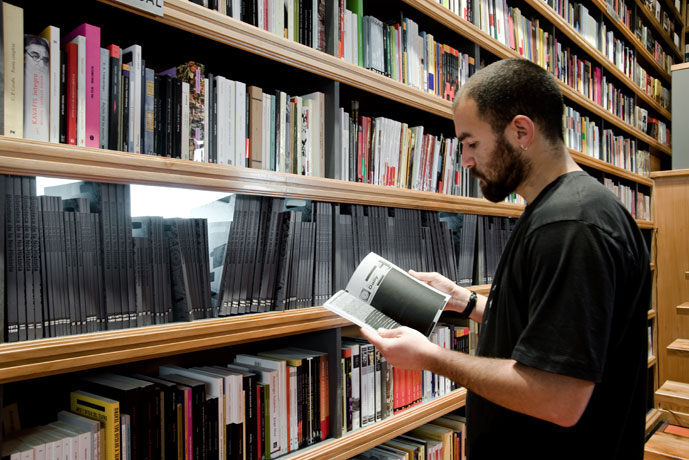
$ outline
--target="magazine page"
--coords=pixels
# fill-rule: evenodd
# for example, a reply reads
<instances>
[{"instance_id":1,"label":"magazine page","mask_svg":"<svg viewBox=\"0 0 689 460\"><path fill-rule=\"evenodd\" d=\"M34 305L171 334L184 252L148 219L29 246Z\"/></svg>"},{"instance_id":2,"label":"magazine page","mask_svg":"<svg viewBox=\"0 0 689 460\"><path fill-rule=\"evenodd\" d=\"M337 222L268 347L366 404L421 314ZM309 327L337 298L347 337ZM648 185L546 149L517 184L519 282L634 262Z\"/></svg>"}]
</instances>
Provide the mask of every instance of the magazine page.
<instances>
[{"instance_id":1,"label":"magazine page","mask_svg":"<svg viewBox=\"0 0 689 460\"><path fill-rule=\"evenodd\" d=\"M375 330L381 327L388 329L403 325L416 329L427 336L431 334L450 296L416 279L395 265L375 253L369 253L358 266L347 285L346 290L337 293L327 301L324 306L362 327Z\"/></svg>"}]
</instances>

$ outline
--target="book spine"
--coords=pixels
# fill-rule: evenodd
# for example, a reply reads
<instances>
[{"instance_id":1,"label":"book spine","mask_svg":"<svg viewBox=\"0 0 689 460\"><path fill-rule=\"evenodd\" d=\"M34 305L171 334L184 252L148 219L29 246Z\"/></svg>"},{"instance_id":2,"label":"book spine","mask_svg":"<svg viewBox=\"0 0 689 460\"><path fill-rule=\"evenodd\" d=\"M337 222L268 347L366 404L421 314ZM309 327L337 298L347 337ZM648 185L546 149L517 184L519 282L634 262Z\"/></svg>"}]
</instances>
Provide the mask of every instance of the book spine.
<instances>
[{"instance_id":1,"label":"book spine","mask_svg":"<svg viewBox=\"0 0 689 460\"><path fill-rule=\"evenodd\" d=\"M85 117L83 125L84 135L84 143L79 145L98 148L100 145L99 135L100 137L100 81L99 77L100 67L100 28L89 24L82 24L75 29L66 36L63 41L72 41L76 36L84 36L83 63L84 73L83 82L83 86L80 85L80 93L82 86L84 92L83 105L84 103L83 116Z\"/></svg>"},{"instance_id":2,"label":"book spine","mask_svg":"<svg viewBox=\"0 0 689 460\"><path fill-rule=\"evenodd\" d=\"M49 115L50 111L50 89L49 42L44 38L32 35L24 35L25 60L24 58L24 121L24 138L34 140L49 141L50 133Z\"/></svg>"},{"instance_id":3,"label":"book spine","mask_svg":"<svg viewBox=\"0 0 689 460\"><path fill-rule=\"evenodd\" d=\"M109 133L110 125L109 120L110 110L109 103L110 81L110 51L106 48L101 48L100 59L100 108L99 112L100 116L99 133L99 144L101 149L107 149L109 146Z\"/></svg>"},{"instance_id":4,"label":"book spine","mask_svg":"<svg viewBox=\"0 0 689 460\"><path fill-rule=\"evenodd\" d=\"M24 124L24 103L23 99L24 91L24 45L24 16L22 8L4 2L1 6L3 10L3 36L4 54L3 59L4 73L4 106L3 135L11 137L20 138L24 136L23 130Z\"/></svg>"}]
</instances>

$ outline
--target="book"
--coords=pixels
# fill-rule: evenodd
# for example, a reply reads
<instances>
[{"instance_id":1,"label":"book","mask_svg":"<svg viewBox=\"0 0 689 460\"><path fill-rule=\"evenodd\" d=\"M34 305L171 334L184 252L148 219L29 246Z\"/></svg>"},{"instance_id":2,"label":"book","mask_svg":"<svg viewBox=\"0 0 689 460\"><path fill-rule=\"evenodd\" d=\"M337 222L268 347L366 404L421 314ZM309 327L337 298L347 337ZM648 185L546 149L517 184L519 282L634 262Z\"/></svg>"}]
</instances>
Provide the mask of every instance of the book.
<instances>
[{"instance_id":1,"label":"book","mask_svg":"<svg viewBox=\"0 0 689 460\"><path fill-rule=\"evenodd\" d=\"M53 26L48 26L41 32L40 36L48 40L49 48L50 75L49 80L49 137L50 142L58 143L60 131L60 78L61 58L60 47L61 43L60 38L60 28Z\"/></svg>"},{"instance_id":2,"label":"book","mask_svg":"<svg viewBox=\"0 0 689 460\"><path fill-rule=\"evenodd\" d=\"M104 442L103 444L104 454L103 458L107 460L118 460L121 458L120 443L120 406L119 401L80 390L77 390L70 393L70 408L72 412L97 421L102 424L104 431ZM62 419L64 422L70 424L68 420L69 417L65 415Z\"/></svg>"},{"instance_id":3,"label":"book","mask_svg":"<svg viewBox=\"0 0 689 460\"><path fill-rule=\"evenodd\" d=\"M107 454L105 440L105 423L99 420L80 415L64 410L57 413L57 419L78 429L83 429L91 432L91 439L92 443L91 448L93 455L91 456L95 459L106 458Z\"/></svg>"},{"instance_id":4,"label":"book","mask_svg":"<svg viewBox=\"0 0 689 460\"><path fill-rule=\"evenodd\" d=\"M86 79L86 44L85 37L78 35L70 42L76 45L76 65L75 69L76 75L76 94L75 98L76 104L76 145L81 146L86 146Z\"/></svg>"},{"instance_id":5,"label":"book","mask_svg":"<svg viewBox=\"0 0 689 460\"><path fill-rule=\"evenodd\" d=\"M83 80L84 84L84 108L83 113L85 118L83 123L84 135L84 144L78 144L96 148L100 147L100 80L99 76L100 70L100 40L101 32L99 27L84 23L79 26L66 35L61 42L66 43L72 41L79 36L84 36L84 49L83 53L84 59L84 76Z\"/></svg>"},{"instance_id":6,"label":"book","mask_svg":"<svg viewBox=\"0 0 689 460\"><path fill-rule=\"evenodd\" d=\"M375 331L379 328L396 328L404 325L417 330L428 337L433 331L450 296L416 279L395 265L371 251L361 262L350 279L345 289L339 291L327 300L324 305L328 309L364 328Z\"/></svg>"},{"instance_id":7,"label":"book","mask_svg":"<svg viewBox=\"0 0 689 460\"><path fill-rule=\"evenodd\" d=\"M9 137L22 138L24 122L23 108L24 80L24 51L24 31L23 27L24 21L23 9L19 7L3 2L2 29L4 50L3 63L3 80L4 102L3 113L4 117L2 134Z\"/></svg>"}]
</instances>

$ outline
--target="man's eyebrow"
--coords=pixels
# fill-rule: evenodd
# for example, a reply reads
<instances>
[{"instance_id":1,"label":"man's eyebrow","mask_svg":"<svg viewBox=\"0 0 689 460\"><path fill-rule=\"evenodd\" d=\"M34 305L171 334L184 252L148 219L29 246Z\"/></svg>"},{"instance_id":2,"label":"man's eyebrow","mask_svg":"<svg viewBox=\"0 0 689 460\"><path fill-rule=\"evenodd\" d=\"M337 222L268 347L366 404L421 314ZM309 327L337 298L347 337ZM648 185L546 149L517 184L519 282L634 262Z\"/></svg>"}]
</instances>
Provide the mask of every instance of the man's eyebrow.
<instances>
[{"instance_id":1,"label":"man's eyebrow","mask_svg":"<svg viewBox=\"0 0 689 460\"><path fill-rule=\"evenodd\" d=\"M458 141L461 142L468 137L472 136L469 134L471 133L463 132L458 136Z\"/></svg>"}]
</instances>

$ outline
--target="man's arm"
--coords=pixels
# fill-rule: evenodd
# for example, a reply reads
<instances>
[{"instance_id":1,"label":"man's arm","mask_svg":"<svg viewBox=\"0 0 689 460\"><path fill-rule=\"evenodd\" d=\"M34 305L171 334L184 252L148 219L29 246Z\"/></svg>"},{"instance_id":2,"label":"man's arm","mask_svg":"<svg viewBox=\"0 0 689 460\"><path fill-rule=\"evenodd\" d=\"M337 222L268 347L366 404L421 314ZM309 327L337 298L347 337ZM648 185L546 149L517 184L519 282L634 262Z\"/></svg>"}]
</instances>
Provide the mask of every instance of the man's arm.
<instances>
[{"instance_id":1,"label":"man's arm","mask_svg":"<svg viewBox=\"0 0 689 460\"><path fill-rule=\"evenodd\" d=\"M410 269L409 273L416 278L443 292L448 293L451 297L444 310L454 311L459 313L463 312L469 300L471 291L463 287L459 286L447 278L435 272L416 272ZM477 294L477 302L475 308L470 314L470 318L478 323L482 322L483 314L487 300L485 296Z\"/></svg>"},{"instance_id":2,"label":"man's arm","mask_svg":"<svg viewBox=\"0 0 689 460\"><path fill-rule=\"evenodd\" d=\"M566 427L572 426L578 422L590 399L594 386L593 382L544 371L520 364L514 360L478 357L442 348L432 343L422 334L410 328L404 327L392 330L380 330L378 334L373 334L362 329L362 334L383 353L389 363L396 367L408 369L425 369L447 377L486 399L505 408Z\"/></svg>"}]
</instances>

